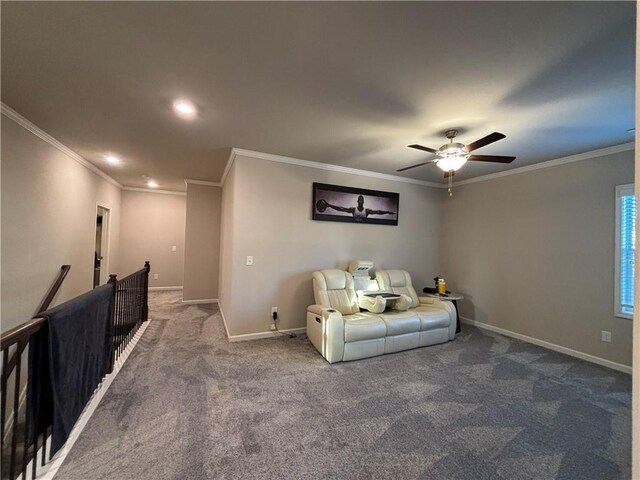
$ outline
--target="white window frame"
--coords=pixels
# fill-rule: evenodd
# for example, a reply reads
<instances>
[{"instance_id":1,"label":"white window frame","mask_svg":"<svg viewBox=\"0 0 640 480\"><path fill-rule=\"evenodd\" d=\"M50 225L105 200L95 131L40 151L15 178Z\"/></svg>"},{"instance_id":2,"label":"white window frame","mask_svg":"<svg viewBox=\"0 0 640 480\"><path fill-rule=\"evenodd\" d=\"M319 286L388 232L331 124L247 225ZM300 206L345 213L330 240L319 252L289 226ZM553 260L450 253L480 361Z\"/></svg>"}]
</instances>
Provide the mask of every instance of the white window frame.
<instances>
[{"instance_id":1,"label":"white window frame","mask_svg":"<svg viewBox=\"0 0 640 480\"><path fill-rule=\"evenodd\" d=\"M621 240L620 236L621 232L621 197L632 195L635 195L635 184L625 184L616 186L615 191L615 266L614 289L614 316L620 318L633 319L633 314L623 313L620 298L620 258L621 254L620 250L621 245L620 244Z\"/></svg>"}]
</instances>

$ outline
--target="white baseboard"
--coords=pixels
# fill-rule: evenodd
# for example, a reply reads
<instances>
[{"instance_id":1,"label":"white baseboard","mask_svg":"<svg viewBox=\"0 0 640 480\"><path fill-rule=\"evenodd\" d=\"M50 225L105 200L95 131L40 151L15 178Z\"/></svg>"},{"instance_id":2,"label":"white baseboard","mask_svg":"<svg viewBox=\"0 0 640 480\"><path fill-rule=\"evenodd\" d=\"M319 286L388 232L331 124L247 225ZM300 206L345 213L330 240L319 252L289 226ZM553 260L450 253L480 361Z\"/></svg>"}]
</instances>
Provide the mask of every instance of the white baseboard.
<instances>
[{"instance_id":1,"label":"white baseboard","mask_svg":"<svg viewBox=\"0 0 640 480\"><path fill-rule=\"evenodd\" d=\"M221 304L218 303L219 310L222 318L226 333L229 342L238 342L256 340L261 339L272 338L281 335L276 331L260 332L256 333L237 335L230 335L226 319ZM279 332L288 334L293 333L297 334L306 332L306 327L300 327L302 328L297 328L282 330Z\"/></svg>"},{"instance_id":2,"label":"white baseboard","mask_svg":"<svg viewBox=\"0 0 640 480\"><path fill-rule=\"evenodd\" d=\"M625 373L632 374L632 367L579 351L531 337L488 324L460 316L461 321L466 324L514 338L577 358Z\"/></svg>"},{"instance_id":3,"label":"white baseboard","mask_svg":"<svg viewBox=\"0 0 640 480\"><path fill-rule=\"evenodd\" d=\"M185 304L205 304L218 303L218 299L204 299L184 300L183 298L182 303Z\"/></svg>"},{"instance_id":4,"label":"white baseboard","mask_svg":"<svg viewBox=\"0 0 640 480\"><path fill-rule=\"evenodd\" d=\"M98 386L72 429L68 438L63 446L54 456L49 463L45 465L37 476L38 480L52 480L66 458L102 399L112 383L145 331L151 320L151 319L141 325L115 364L112 373L108 374ZM48 447L52 443L49 438Z\"/></svg>"},{"instance_id":5,"label":"white baseboard","mask_svg":"<svg viewBox=\"0 0 640 480\"><path fill-rule=\"evenodd\" d=\"M247 334L228 336L229 342L237 342L255 340L261 339L272 338L281 335L276 331L269 331L267 332L262 332ZM294 328L290 329L280 330L281 333L287 333L285 334L293 333L297 334L306 332L306 327L301 327L299 328Z\"/></svg>"},{"instance_id":6,"label":"white baseboard","mask_svg":"<svg viewBox=\"0 0 640 480\"><path fill-rule=\"evenodd\" d=\"M157 286L155 287L149 287L148 290L151 291L174 291L183 290L183 286Z\"/></svg>"}]
</instances>

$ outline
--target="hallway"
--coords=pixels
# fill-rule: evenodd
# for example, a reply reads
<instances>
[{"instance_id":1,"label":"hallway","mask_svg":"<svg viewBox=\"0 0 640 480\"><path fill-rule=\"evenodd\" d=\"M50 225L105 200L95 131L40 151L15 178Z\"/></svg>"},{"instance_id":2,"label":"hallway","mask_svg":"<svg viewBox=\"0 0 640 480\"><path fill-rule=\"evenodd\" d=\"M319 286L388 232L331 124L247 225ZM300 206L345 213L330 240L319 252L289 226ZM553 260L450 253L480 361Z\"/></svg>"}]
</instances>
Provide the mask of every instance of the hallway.
<instances>
[{"instance_id":1,"label":"hallway","mask_svg":"<svg viewBox=\"0 0 640 480\"><path fill-rule=\"evenodd\" d=\"M289 339L285 337L255 342L228 343L220 315L216 305L185 305L181 303L181 292L149 292L150 324L117 377L57 474L56 479L130 479L211 478L208 474L230 457L244 454L245 441L236 422L243 422L238 399L232 400L239 389L247 394L245 401L269 395L268 391L241 386L267 379L274 371L290 380L302 362L309 367L324 366L325 362L304 338ZM262 407L278 411L278 404L266 405L261 401ZM239 471L226 468L231 476L240 475ZM290 349L292 341L297 347Z\"/></svg>"}]
</instances>

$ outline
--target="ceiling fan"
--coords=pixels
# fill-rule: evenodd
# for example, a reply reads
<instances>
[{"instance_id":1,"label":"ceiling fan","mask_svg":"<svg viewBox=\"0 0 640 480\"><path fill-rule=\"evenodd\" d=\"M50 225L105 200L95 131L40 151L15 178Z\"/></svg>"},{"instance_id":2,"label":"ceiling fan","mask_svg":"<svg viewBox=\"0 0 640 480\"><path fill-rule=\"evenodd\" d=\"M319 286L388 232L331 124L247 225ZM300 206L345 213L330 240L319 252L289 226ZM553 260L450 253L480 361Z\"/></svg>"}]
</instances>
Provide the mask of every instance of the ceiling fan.
<instances>
[{"instance_id":1,"label":"ceiling fan","mask_svg":"<svg viewBox=\"0 0 640 480\"><path fill-rule=\"evenodd\" d=\"M479 161L503 163L510 163L517 157L511 156L481 155L471 155L471 152L502 139L506 137L503 133L495 132L467 145L452 140L458 135L458 130L454 129L445 130L445 135L450 141L439 148L435 149L416 144L408 146L409 147L435 154L438 158L396 170L400 172L422 166L430 163L434 163L444 171L444 177L449 179L449 195L452 196L452 178L456 171L462 167L468 161Z\"/></svg>"}]
</instances>

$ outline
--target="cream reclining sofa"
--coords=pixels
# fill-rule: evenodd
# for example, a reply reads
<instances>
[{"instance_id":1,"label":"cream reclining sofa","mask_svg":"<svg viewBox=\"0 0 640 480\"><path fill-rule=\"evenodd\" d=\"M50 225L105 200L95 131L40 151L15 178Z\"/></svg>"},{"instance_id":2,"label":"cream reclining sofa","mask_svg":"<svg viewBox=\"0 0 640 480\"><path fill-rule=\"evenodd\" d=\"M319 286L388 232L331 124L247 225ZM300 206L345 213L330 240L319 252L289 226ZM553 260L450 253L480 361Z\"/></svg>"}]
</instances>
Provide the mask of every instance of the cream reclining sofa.
<instances>
[{"instance_id":1,"label":"cream reclining sofa","mask_svg":"<svg viewBox=\"0 0 640 480\"><path fill-rule=\"evenodd\" d=\"M311 342L329 363L354 360L447 342L455 338L456 312L452 303L429 297L419 297L412 285L409 273L402 270L384 270L376 272L376 278L379 290L401 295L406 295L405 300L410 302L409 308L405 311L386 310L381 313L361 312L353 278L349 272L336 269L313 272L313 285L316 304L308 307L307 316L307 335Z\"/></svg>"}]
</instances>

